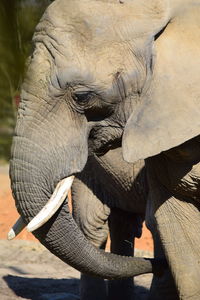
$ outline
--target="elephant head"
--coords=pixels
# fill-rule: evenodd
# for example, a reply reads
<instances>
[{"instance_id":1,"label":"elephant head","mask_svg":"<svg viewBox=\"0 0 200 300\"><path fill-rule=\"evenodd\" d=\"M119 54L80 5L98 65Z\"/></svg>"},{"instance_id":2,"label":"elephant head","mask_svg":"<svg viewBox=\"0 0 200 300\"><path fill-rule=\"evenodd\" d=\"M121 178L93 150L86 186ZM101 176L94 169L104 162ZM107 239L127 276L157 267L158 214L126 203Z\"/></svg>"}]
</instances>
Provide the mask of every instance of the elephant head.
<instances>
[{"instance_id":1,"label":"elephant head","mask_svg":"<svg viewBox=\"0 0 200 300\"><path fill-rule=\"evenodd\" d=\"M13 141L10 173L17 209L26 224L40 211L52 194L57 183L63 179L76 174L84 168L89 154L94 152L100 155L111 148L121 144L123 132L123 149L125 158L130 161L146 157L172 147L197 134L195 129L196 113L193 119L194 125L177 139L177 135L184 126L179 126L178 120L174 136L170 137L174 125L170 124L166 142L162 130L166 120L170 122L173 116L168 120L168 110L174 97L180 103L176 96L177 89L173 87L167 72L173 73L169 66L164 74L160 71L167 66L162 62L162 47L170 47L169 43L163 46L162 41L174 16L179 13L180 1L139 0L131 1L57 0L49 6L36 29L33 40L34 44L34 51L28 62L27 75L23 85L16 129ZM154 261L124 258L99 251L91 246L81 233L70 215L65 202L52 218L40 228L34 231L34 235L53 253L82 272L107 278L117 278L133 276L145 272L149 272L158 270ZM182 1L181 9L184 14L184 4L191 1ZM182 92L180 96L184 102L187 96ZM158 140L154 143L154 137L158 132ZM159 79L163 83L159 87ZM170 92L168 97L166 91Z\"/></svg>"}]
</instances>

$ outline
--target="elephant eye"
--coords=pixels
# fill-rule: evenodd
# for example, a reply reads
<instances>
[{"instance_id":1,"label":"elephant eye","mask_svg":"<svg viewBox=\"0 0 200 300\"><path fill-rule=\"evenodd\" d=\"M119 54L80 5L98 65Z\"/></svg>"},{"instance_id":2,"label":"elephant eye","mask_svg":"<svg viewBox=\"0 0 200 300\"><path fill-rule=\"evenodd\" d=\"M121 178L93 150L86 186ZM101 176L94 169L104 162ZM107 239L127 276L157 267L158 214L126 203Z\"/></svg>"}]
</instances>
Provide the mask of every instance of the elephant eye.
<instances>
[{"instance_id":1,"label":"elephant eye","mask_svg":"<svg viewBox=\"0 0 200 300\"><path fill-rule=\"evenodd\" d=\"M92 92L90 91L84 91L80 92L74 92L74 97L76 102L79 102L77 103L81 105L85 105L89 102L92 97Z\"/></svg>"}]
</instances>

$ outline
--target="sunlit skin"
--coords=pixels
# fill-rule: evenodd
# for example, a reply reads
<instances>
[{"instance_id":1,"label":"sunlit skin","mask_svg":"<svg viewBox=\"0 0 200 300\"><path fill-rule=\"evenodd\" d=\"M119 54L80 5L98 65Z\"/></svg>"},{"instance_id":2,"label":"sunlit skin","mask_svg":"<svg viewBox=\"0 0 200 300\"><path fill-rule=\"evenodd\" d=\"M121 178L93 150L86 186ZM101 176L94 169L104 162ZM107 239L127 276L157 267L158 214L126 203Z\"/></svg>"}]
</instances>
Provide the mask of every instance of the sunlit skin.
<instances>
[{"instance_id":1,"label":"sunlit skin","mask_svg":"<svg viewBox=\"0 0 200 300\"><path fill-rule=\"evenodd\" d=\"M163 247L155 250L158 258L167 258L173 278L170 274L165 288L158 290L157 297L152 288L152 299L159 297L163 299L188 299L196 300L200 297L199 282L200 270L197 263L200 251L197 230L199 223L198 197L199 191L199 159L198 144L200 123L199 106L200 89L199 54L199 20L200 4L191 0L162 1L156 0L114 1L72 1L56 0L47 10L37 28L33 39L34 51L30 59L26 78L23 87L12 151L11 172L12 187L19 212L26 224L40 211L50 197L56 185L61 179L78 174L83 170L89 156L106 154L108 150L121 146L124 159L131 164L144 158L149 189L146 219L154 236ZM129 277L148 271L160 276L164 270L161 261L120 257L102 252L93 247L82 234L69 213L67 206L63 205L49 221L33 234L51 251L60 258L86 274L115 279ZM176 288L171 284L174 278ZM191 189L196 191L191 195Z\"/></svg>"}]
</instances>

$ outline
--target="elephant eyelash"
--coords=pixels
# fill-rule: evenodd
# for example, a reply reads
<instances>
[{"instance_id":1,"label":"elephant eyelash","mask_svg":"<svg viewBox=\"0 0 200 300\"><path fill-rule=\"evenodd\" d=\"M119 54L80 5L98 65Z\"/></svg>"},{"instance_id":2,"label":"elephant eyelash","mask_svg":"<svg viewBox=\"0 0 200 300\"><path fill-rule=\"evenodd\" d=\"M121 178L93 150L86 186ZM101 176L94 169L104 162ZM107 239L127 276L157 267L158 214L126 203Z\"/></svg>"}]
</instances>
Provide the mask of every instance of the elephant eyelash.
<instances>
[{"instance_id":1,"label":"elephant eyelash","mask_svg":"<svg viewBox=\"0 0 200 300\"><path fill-rule=\"evenodd\" d=\"M93 97L93 92L89 91L86 91L82 92L74 92L73 95L74 100L80 105L81 105L85 106Z\"/></svg>"}]
</instances>

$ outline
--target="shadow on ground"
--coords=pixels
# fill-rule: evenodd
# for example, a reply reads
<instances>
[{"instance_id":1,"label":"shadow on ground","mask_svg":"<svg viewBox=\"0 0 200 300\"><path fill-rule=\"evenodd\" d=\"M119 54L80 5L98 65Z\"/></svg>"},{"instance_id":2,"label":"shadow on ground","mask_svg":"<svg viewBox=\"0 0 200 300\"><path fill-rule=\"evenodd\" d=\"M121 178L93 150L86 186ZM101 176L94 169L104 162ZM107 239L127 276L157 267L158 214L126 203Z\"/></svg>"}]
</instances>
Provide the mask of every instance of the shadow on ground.
<instances>
[{"instance_id":1,"label":"shadow on ground","mask_svg":"<svg viewBox=\"0 0 200 300\"><path fill-rule=\"evenodd\" d=\"M79 287L80 279L61 279L39 278L29 278L18 276L9 275L2 278L6 283L9 289L13 291L15 295L23 299L40 300L74 300L79 299ZM136 285L135 288L135 292L137 296L136 299L147 299L149 290L144 287Z\"/></svg>"},{"instance_id":2,"label":"shadow on ground","mask_svg":"<svg viewBox=\"0 0 200 300\"><path fill-rule=\"evenodd\" d=\"M22 298L36 300L56 300L60 299L73 300L78 299L78 288L80 280L76 279L60 279L38 278L28 278L10 275L2 277L10 289L18 296Z\"/></svg>"},{"instance_id":3,"label":"shadow on ground","mask_svg":"<svg viewBox=\"0 0 200 300\"><path fill-rule=\"evenodd\" d=\"M39 243L28 241L22 241L18 240L10 242L5 240L0 240L0 300L79 300L79 293L80 273L63 262L53 255ZM137 300L148 300L149 289L152 278L152 274L146 274L135 277L135 289L134 293ZM144 257L144 253L137 252L136 255L142 254Z\"/></svg>"}]
</instances>

